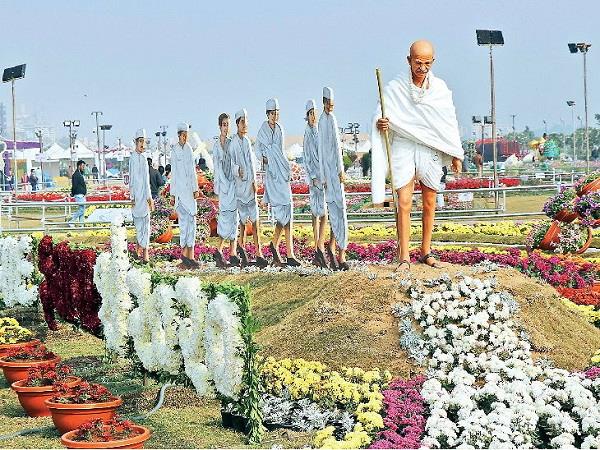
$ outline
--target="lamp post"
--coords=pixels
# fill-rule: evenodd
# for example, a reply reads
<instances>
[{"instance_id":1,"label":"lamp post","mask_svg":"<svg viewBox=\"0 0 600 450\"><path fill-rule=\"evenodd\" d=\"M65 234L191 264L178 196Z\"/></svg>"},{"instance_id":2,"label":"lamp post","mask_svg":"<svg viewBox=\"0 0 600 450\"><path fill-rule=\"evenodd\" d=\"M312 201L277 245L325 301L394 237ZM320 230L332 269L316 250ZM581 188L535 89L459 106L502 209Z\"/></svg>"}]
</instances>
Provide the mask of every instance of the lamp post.
<instances>
[{"instance_id":1,"label":"lamp post","mask_svg":"<svg viewBox=\"0 0 600 450\"><path fill-rule=\"evenodd\" d=\"M100 125L100 130L104 131L103 132L102 137L102 150L101 169L101 173L103 177L104 183L106 186L106 156L105 133L107 130L111 130L112 126L113 125L104 124L106 125Z\"/></svg>"},{"instance_id":2,"label":"lamp post","mask_svg":"<svg viewBox=\"0 0 600 450\"><path fill-rule=\"evenodd\" d=\"M567 102L566 100L567 105L571 108L572 124L572 130L573 150L573 161L577 161L576 150L575 130L574 113L574 107L576 103L576 102L572 100L568 100Z\"/></svg>"},{"instance_id":3,"label":"lamp post","mask_svg":"<svg viewBox=\"0 0 600 450\"><path fill-rule=\"evenodd\" d=\"M40 155L40 160L41 180L41 185L43 191L44 186L44 182L43 161L43 141L42 143L43 134L41 129L35 130L35 134L39 141Z\"/></svg>"},{"instance_id":4,"label":"lamp post","mask_svg":"<svg viewBox=\"0 0 600 450\"><path fill-rule=\"evenodd\" d=\"M493 164L494 182L494 187L498 188L497 157L497 145L496 114L495 91L494 75L493 54L493 46L504 46L504 39L501 31L497 30L476 30L477 42L478 46L489 46L490 76L490 91L491 105L492 139ZM498 209L499 199L497 190L495 193L495 199L496 209Z\"/></svg>"},{"instance_id":5,"label":"lamp post","mask_svg":"<svg viewBox=\"0 0 600 450\"><path fill-rule=\"evenodd\" d=\"M581 52L583 55L583 74L584 96L584 105L585 127L586 155L586 172L589 173L590 169L590 155L589 138L588 115L587 80L587 68L586 55L592 45L588 43L582 42L580 43L569 43L568 45L570 53L574 53Z\"/></svg>"},{"instance_id":6,"label":"lamp post","mask_svg":"<svg viewBox=\"0 0 600 450\"><path fill-rule=\"evenodd\" d=\"M543 120L542 121L544 125L544 132L546 135L548 131L547 126L547 122L545 119Z\"/></svg>"},{"instance_id":7,"label":"lamp post","mask_svg":"<svg viewBox=\"0 0 600 450\"><path fill-rule=\"evenodd\" d=\"M63 125L69 129L69 144L72 164L76 161L75 140L77 136L77 130L72 128L76 128L80 126L80 120L64 120Z\"/></svg>"},{"instance_id":8,"label":"lamp post","mask_svg":"<svg viewBox=\"0 0 600 450\"><path fill-rule=\"evenodd\" d=\"M13 137L13 150L14 172L13 177L15 190L15 194L18 189L17 166L17 158L16 154L17 150L16 137L16 108L15 85L15 80L24 78L25 74L26 64L22 64L14 67L6 68L3 73L2 82L11 82L12 102Z\"/></svg>"},{"instance_id":9,"label":"lamp post","mask_svg":"<svg viewBox=\"0 0 600 450\"><path fill-rule=\"evenodd\" d=\"M163 140L163 150L161 154L159 151L159 166L160 164L160 160L161 156L164 156L164 164L166 167L167 161L167 142L166 138L167 134L166 129L169 127L166 125L161 125L160 127L161 131L160 132L160 136L162 136ZM160 142L160 137L159 140Z\"/></svg>"},{"instance_id":10,"label":"lamp post","mask_svg":"<svg viewBox=\"0 0 600 450\"><path fill-rule=\"evenodd\" d=\"M514 114L511 114L512 122L512 129L513 135L514 135L516 131L515 128L515 117L518 115Z\"/></svg>"},{"instance_id":11,"label":"lamp post","mask_svg":"<svg viewBox=\"0 0 600 450\"><path fill-rule=\"evenodd\" d=\"M492 116L483 116L483 118L480 116L472 116L472 124L478 124L481 128L481 149L482 159L485 163L485 145L484 141L485 137L485 129L486 125L492 125Z\"/></svg>"}]
</instances>

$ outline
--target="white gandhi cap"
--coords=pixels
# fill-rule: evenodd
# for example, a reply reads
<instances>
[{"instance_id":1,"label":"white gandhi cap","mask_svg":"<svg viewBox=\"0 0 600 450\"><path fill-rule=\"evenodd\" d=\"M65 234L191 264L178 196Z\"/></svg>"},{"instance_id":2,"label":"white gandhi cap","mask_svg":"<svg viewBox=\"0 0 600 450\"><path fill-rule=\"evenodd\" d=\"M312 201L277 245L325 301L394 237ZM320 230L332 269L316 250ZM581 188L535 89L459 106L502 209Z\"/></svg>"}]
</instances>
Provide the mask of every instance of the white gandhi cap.
<instances>
[{"instance_id":1,"label":"white gandhi cap","mask_svg":"<svg viewBox=\"0 0 600 450\"><path fill-rule=\"evenodd\" d=\"M138 129L135 134L134 140L136 140L139 138L147 139L146 138L146 130L142 128L140 129Z\"/></svg>"},{"instance_id":2,"label":"white gandhi cap","mask_svg":"<svg viewBox=\"0 0 600 450\"><path fill-rule=\"evenodd\" d=\"M235 120L236 122L241 118L247 119L247 112L245 108L236 112L235 116Z\"/></svg>"},{"instance_id":3,"label":"white gandhi cap","mask_svg":"<svg viewBox=\"0 0 600 450\"><path fill-rule=\"evenodd\" d=\"M325 98L332 101L334 100L334 93L332 88L328 87L324 87L323 90L323 98Z\"/></svg>"},{"instance_id":4,"label":"white gandhi cap","mask_svg":"<svg viewBox=\"0 0 600 450\"><path fill-rule=\"evenodd\" d=\"M188 132L190 127L189 124L182 122L177 125L177 132Z\"/></svg>"},{"instance_id":5,"label":"white gandhi cap","mask_svg":"<svg viewBox=\"0 0 600 450\"><path fill-rule=\"evenodd\" d=\"M279 109L279 103L277 98L272 98L266 101L266 111L280 110Z\"/></svg>"}]
</instances>

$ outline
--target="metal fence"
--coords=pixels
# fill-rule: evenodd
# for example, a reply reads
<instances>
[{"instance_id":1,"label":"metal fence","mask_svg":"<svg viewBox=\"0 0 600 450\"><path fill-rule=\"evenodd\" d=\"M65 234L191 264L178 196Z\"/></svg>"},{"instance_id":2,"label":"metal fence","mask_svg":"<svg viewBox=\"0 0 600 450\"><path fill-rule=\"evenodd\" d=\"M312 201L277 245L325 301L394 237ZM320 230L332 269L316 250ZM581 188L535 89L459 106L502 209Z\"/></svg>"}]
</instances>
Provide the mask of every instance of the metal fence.
<instances>
[{"instance_id":1,"label":"metal fence","mask_svg":"<svg viewBox=\"0 0 600 450\"><path fill-rule=\"evenodd\" d=\"M9 233L29 233L37 231L46 233L61 232L76 229L96 230L108 228L110 224L106 222L86 221L82 224L68 222L74 210L81 205L74 202L37 202L15 201L11 193L0 192L0 232ZM463 208L453 209L444 209L436 211L436 220L441 221L447 220L462 221L492 220L519 217L532 217L544 215L539 211L533 212L507 213L507 198L511 195L531 191L532 187L528 186L510 187L444 190L437 194L445 196L456 196L463 194L488 201L490 206L475 208L466 201ZM390 206L384 209L369 209L348 212L348 222L354 225L377 223L393 225L395 221L393 207ZM94 206L100 208L131 207L131 201L97 201L85 203L85 207ZM294 213L294 222L299 223L311 223L311 212ZM556 191L561 185L547 184L535 186L536 193L543 191ZM262 224L272 224L269 211L261 210L260 219ZM346 193L348 202L355 196L366 197L371 196L370 192ZM309 194L294 194L294 198L306 202ZM420 220L421 212L415 209L411 216L412 220ZM415 205L419 205L420 191L415 191ZM391 198L391 190L386 193ZM498 195L498 203L494 200Z\"/></svg>"}]
</instances>

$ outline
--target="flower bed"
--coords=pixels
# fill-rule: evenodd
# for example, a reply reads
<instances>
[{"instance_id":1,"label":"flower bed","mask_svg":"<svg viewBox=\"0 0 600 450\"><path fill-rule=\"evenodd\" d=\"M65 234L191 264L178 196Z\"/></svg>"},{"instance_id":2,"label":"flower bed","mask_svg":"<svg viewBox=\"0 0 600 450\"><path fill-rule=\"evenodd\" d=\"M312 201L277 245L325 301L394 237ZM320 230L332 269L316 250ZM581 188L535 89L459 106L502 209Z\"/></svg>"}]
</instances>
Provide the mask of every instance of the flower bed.
<instances>
[{"instance_id":1,"label":"flower bed","mask_svg":"<svg viewBox=\"0 0 600 450\"><path fill-rule=\"evenodd\" d=\"M100 296L93 283L93 270L96 259L96 252L88 248L83 249L71 248L67 241L55 245L51 236L45 236L40 242L38 250L38 263L40 272L44 275L45 279L39 286L40 299L43 307L45 320L51 330L59 329L55 317L55 312L64 320L86 329L96 335L100 335L101 331L100 322L98 318L98 310L100 306Z\"/></svg>"},{"instance_id":2,"label":"flower bed","mask_svg":"<svg viewBox=\"0 0 600 450\"><path fill-rule=\"evenodd\" d=\"M426 283L406 284L411 305L400 305L397 309L400 318L401 344L416 361L425 364L429 374L421 392L430 410L422 443L427 448L497 448L520 447L557 448L572 446L595 449L600 444L600 379L556 369L547 364L532 362L530 345L513 316L518 311L518 304L509 293L496 291L493 280L479 280L468 277L452 280L446 276Z\"/></svg>"},{"instance_id":3,"label":"flower bed","mask_svg":"<svg viewBox=\"0 0 600 450\"><path fill-rule=\"evenodd\" d=\"M596 227L600 225L600 190L595 192L591 192L576 199L574 208L576 213L581 217L581 221L584 225Z\"/></svg>"}]
</instances>

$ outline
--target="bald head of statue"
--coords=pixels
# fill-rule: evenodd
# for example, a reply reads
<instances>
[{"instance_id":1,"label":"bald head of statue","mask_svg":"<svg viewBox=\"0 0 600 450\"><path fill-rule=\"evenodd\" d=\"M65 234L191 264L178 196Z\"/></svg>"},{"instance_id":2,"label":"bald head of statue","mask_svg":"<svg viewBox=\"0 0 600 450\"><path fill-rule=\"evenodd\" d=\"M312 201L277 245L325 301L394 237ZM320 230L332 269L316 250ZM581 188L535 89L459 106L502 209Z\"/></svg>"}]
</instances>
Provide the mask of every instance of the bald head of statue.
<instances>
[{"instance_id":1,"label":"bald head of statue","mask_svg":"<svg viewBox=\"0 0 600 450\"><path fill-rule=\"evenodd\" d=\"M429 71L430 71L435 59L434 57L435 53L433 45L430 41L424 40L419 40L412 43L407 60L410 67L413 83L418 86L421 87L424 82Z\"/></svg>"}]
</instances>

